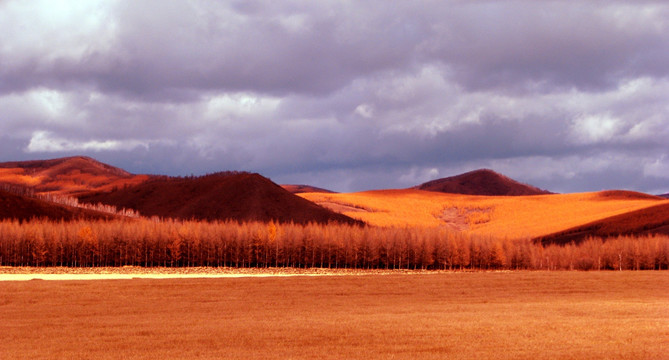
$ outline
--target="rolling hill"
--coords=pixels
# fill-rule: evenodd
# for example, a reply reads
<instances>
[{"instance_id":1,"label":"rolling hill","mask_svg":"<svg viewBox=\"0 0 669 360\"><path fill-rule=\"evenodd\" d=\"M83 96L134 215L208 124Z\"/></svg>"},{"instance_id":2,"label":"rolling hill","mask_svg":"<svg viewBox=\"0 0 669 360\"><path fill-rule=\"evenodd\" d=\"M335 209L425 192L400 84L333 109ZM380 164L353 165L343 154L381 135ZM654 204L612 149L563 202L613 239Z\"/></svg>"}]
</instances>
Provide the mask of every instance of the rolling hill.
<instances>
[{"instance_id":1,"label":"rolling hill","mask_svg":"<svg viewBox=\"0 0 669 360\"><path fill-rule=\"evenodd\" d=\"M505 176L488 169L481 169L454 176L430 181L414 187L414 189L436 192L471 195L508 196L542 195L551 193L530 185L523 184Z\"/></svg>"},{"instance_id":2,"label":"rolling hill","mask_svg":"<svg viewBox=\"0 0 669 360\"><path fill-rule=\"evenodd\" d=\"M544 236L603 219L660 204L667 200L646 194L627 191L609 191L589 193L559 194L523 196L479 196L433 192L411 189L403 190L386 190L339 194L307 193L298 195L311 201L372 225L386 227L439 227L475 235L512 238L532 238Z\"/></svg>"},{"instance_id":3,"label":"rolling hill","mask_svg":"<svg viewBox=\"0 0 669 360\"><path fill-rule=\"evenodd\" d=\"M179 178L167 177L157 177L137 185L113 191L83 195L79 197L80 202L100 203L137 210L144 216L153 216L186 219L212 220L269 221L303 223L325 223L332 222L356 224L362 223L347 216L328 210L289 192L261 175L252 173L219 173L198 177Z\"/></svg>"},{"instance_id":4,"label":"rolling hill","mask_svg":"<svg viewBox=\"0 0 669 360\"><path fill-rule=\"evenodd\" d=\"M561 243L587 236L604 236L620 234L640 234L650 231L664 232L668 224L664 222L667 208L660 197L629 191L608 191L574 194L552 194L532 186L523 184L490 170L478 170L456 176L431 181L410 189L396 190L382 190L341 194L307 185L278 185L258 174L230 172L197 177L178 178L163 176L135 175L87 157L70 157L57 159L0 163L0 185L7 184L5 190L14 186L30 190L36 196L24 196L20 193L4 191L0 194L0 218L28 219L34 217L44 217L52 219L103 218L111 215L42 200L38 195L75 196L83 203L111 205L119 209L134 209L144 216L172 217L181 219L296 222L367 224L384 227L436 227L472 234L513 238L523 237Z\"/></svg>"},{"instance_id":5,"label":"rolling hill","mask_svg":"<svg viewBox=\"0 0 669 360\"><path fill-rule=\"evenodd\" d=\"M48 193L60 195L76 195L93 191L104 191L140 183L149 179L148 175L133 175L121 169L100 162L88 157L76 156L56 159L12 162L0 163L0 183L4 183L32 188L36 193Z\"/></svg>"}]
</instances>

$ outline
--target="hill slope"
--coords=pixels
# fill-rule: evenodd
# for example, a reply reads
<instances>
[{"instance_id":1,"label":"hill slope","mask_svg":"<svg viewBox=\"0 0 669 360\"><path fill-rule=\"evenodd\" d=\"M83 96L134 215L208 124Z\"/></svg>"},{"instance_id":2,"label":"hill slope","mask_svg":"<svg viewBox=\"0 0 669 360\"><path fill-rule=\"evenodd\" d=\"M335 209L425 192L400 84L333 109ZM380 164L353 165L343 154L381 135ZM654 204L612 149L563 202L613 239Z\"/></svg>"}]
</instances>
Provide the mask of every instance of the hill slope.
<instances>
[{"instance_id":1,"label":"hill slope","mask_svg":"<svg viewBox=\"0 0 669 360\"><path fill-rule=\"evenodd\" d=\"M599 237L603 238L627 235L664 234L669 235L669 202L664 201L662 204L606 218L535 239L543 244L566 244L572 242L578 243L590 237Z\"/></svg>"},{"instance_id":2,"label":"hill slope","mask_svg":"<svg viewBox=\"0 0 669 360\"><path fill-rule=\"evenodd\" d=\"M92 175L111 175L119 177L128 177L132 175L124 170L98 161L89 157L83 156L68 157L45 160L20 161L0 163L0 168L19 168L29 170L30 173L39 173L43 175L54 177L64 174L71 173L75 170L84 173Z\"/></svg>"},{"instance_id":3,"label":"hill slope","mask_svg":"<svg viewBox=\"0 0 669 360\"><path fill-rule=\"evenodd\" d=\"M106 219L114 217L114 216L94 211L55 204L37 199L14 194L0 189L0 219L14 219L22 221L29 220L33 218L44 218L57 221L61 220L86 219Z\"/></svg>"},{"instance_id":4,"label":"hill slope","mask_svg":"<svg viewBox=\"0 0 669 360\"><path fill-rule=\"evenodd\" d=\"M413 188L427 191L471 195L504 196L513 196L536 195L550 194L550 192L528 185L521 183L488 169L481 169L455 176L429 181Z\"/></svg>"},{"instance_id":5,"label":"hill slope","mask_svg":"<svg viewBox=\"0 0 669 360\"><path fill-rule=\"evenodd\" d=\"M560 194L524 196L479 196L431 192L412 189L403 190L386 190L339 194L307 193L298 195L316 203L372 225L386 227L441 227L476 235L513 238L534 238L548 235L595 221L665 203L666 200L645 194L626 191L609 191L589 193Z\"/></svg>"},{"instance_id":6,"label":"hill slope","mask_svg":"<svg viewBox=\"0 0 669 360\"><path fill-rule=\"evenodd\" d=\"M261 175L249 173L219 173L195 178L175 178L165 177L155 178L138 185L109 192L84 195L79 198L81 202L100 203L113 205L119 208L129 208L137 210L144 216L153 216L186 219L217 220L229 219L243 221L271 221L305 223L313 222L320 223L334 222L347 223L361 223L347 216L333 212L292 194Z\"/></svg>"},{"instance_id":7,"label":"hill slope","mask_svg":"<svg viewBox=\"0 0 669 360\"><path fill-rule=\"evenodd\" d=\"M307 193L313 192L318 193L335 193L329 190L316 187L308 185L296 184L282 184L281 187L290 192L294 194Z\"/></svg>"},{"instance_id":8,"label":"hill slope","mask_svg":"<svg viewBox=\"0 0 669 360\"><path fill-rule=\"evenodd\" d=\"M21 186L31 187L38 193L50 193L62 195L74 195L92 191L102 191L139 183L148 179L147 175L133 175L121 169L100 162L88 157L77 156L56 159L12 162L0 163L0 183L4 183Z\"/></svg>"}]
</instances>

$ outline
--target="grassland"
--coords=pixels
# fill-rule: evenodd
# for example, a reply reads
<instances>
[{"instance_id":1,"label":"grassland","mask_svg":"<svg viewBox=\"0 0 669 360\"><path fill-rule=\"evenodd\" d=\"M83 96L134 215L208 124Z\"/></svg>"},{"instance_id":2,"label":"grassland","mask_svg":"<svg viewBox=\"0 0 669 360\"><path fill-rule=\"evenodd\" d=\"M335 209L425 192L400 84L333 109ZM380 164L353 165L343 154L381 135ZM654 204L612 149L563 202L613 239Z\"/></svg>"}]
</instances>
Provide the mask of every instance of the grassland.
<instances>
[{"instance_id":1,"label":"grassland","mask_svg":"<svg viewBox=\"0 0 669 360\"><path fill-rule=\"evenodd\" d=\"M439 193L416 190L385 190L354 193L330 194L322 193L304 193L299 195L307 199L372 225L387 227L391 226L404 227L442 227L451 228L471 234L507 238L537 237L560 231L594 221L659 204L665 200L628 192L603 192L506 197L502 196L477 196Z\"/></svg>"},{"instance_id":2,"label":"grassland","mask_svg":"<svg viewBox=\"0 0 669 360\"><path fill-rule=\"evenodd\" d=\"M69 159L38 161L33 165L26 168L12 167L3 167L0 162L0 183L18 186L29 187L37 193L66 196L93 191L109 191L113 189L140 184L150 179L149 175L132 175L120 169L114 168L90 159L74 157Z\"/></svg>"},{"instance_id":3,"label":"grassland","mask_svg":"<svg viewBox=\"0 0 669 360\"><path fill-rule=\"evenodd\" d=\"M378 275L356 276L206 279L0 282L0 334L0 359L149 359L164 358L187 359L344 359L663 359L669 351L669 279L664 272L463 272L417 275Z\"/></svg>"}]
</instances>

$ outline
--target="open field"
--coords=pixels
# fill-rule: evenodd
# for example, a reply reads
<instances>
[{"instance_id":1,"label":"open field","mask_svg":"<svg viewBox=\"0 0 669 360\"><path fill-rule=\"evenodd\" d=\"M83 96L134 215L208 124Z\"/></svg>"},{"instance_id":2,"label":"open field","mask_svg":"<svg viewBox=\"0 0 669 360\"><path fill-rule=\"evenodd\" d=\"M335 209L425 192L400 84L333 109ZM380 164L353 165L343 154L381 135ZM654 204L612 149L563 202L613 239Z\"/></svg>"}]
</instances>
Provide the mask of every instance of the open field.
<instances>
[{"instance_id":1,"label":"open field","mask_svg":"<svg viewBox=\"0 0 669 360\"><path fill-rule=\"evenodd\" d=\"M479 196L439 193L416 190L380 190L367 192L334 194L320 193L303 193L298 195L373 226L424 227L444 227L476 235L515 238L543 236L605 218L664 203L660 198L638 193L619 191L609 191L589 193L560 194L529 196Z\"/></svg>"},{"instance_id":2,"label":"open field","mask_svg":"<svg viewBox=\"0 0 669 360\"><path fill-rule=\"evenodd\" d=\"M417 275L371 275L363 276L200 279L0 282L0 334L0 358L23 359L119 359L187 358L192 359L315 359L390 359L666 359L669 351L669 277L663 272L458 272Z\"/></svg>"},{"instance_id":3,"label":"open field","mask_svg":"<svg viewBox=\"0 0 669 360\"><path fill-rule=\"evenodd\" d=\"M307 268L244 268L222 267L139 267L135 266L113 267L76 268L66 267L22 267L0 266L0 281L60 280L87 280L152 279L203 278L269 277L304 276L340 276L363 275L416 274L425 273L421 270L369 270L347 269Z\"/></svg>"}]
</instances>

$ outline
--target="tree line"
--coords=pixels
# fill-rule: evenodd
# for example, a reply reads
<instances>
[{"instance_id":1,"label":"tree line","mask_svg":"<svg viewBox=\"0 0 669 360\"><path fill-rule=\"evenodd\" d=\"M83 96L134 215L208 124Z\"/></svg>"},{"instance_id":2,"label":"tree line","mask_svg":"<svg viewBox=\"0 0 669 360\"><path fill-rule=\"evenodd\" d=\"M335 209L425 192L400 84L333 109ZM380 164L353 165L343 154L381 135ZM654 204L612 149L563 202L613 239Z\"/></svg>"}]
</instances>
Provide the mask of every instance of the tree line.
<instances>
[{"instance_id":1,"label":"tree line","mask_svg":"<svg viewBox=\"0 0 669 360\"><path fill-rule=\"evenodd\" d=\"M9 220L0 221L0 266L64 266L68 267L145 266L188 267L193 266L262 267L399 269L504 270L526 269L537 270L624 270L669 269L669 236L620 237L607 239L592 238L578 244L544 246L529 240L513 240L474 236L435 228L386 228L331 224L311 224L305 225L250 222L152 221L146 219L130 220L83 220L68 222L37 220L21 223Z\"/></svg>"}]
</instances>

